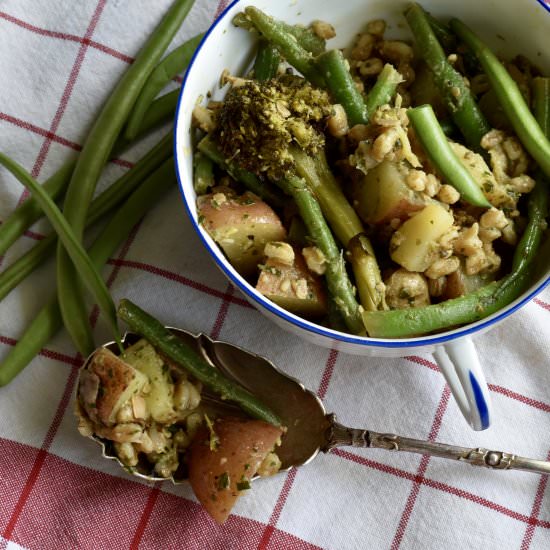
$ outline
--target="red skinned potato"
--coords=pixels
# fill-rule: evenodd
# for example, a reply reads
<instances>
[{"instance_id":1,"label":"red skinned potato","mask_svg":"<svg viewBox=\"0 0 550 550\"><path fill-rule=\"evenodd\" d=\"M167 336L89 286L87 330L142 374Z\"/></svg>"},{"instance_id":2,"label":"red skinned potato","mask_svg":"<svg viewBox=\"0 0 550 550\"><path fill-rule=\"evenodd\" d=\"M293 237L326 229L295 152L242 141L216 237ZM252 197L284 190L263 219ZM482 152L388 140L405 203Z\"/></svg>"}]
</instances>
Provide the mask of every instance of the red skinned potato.
<instances>
[{"instance_id":1,"label":"red skinned potato","mask_svg":"<svg viewBox=\"0 0 550 550\"><path fill-rule=\"evenodd\" d=\"M267 242L285 240L286 232L279 218L270 206L253 193L247 192L240 196L236 196L232 190L219 188L216 192L198 197L197 202L199 217L199 221L213 238L220 246L232 264L242 275L247 276L253 275L262 258L264 246Z\"/></svg>"},{"instance_id":2,"label":"red skinned potato","mask_svg":"<svg viewBox=\"0 0 550 550\"><path fill-rule=\"evenodd\" d=\"M214 520L220 524L226 520L237 499L249 486L249 481L256 473L264 459L274 448L283 433L283 429L258 420L235 418L220 418L214 423L213 430L217 438L217 445L211 445L211 434L207 427L201 428L197 433L190 448L188 463L189 481L198 500Z\"/></svg>"}]
</instances>

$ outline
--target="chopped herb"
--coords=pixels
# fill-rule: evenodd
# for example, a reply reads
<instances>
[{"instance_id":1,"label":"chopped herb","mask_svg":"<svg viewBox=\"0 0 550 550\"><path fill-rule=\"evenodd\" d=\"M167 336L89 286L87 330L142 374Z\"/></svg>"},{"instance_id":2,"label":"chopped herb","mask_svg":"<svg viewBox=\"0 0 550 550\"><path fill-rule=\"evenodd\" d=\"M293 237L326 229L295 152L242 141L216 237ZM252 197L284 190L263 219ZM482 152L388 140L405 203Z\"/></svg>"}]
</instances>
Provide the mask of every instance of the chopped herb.
<instances>
[{"instance_id":1,"label":"chopped herb","mask_svg":"<svg viewBox=\"0 0 550 550\"><path fill-rule=\"evenodd\" d=\"M215 433L212 421L211 421L206 413L204 416L208 429L210 433L209 444L210 451L217 451L220 444L219 436Z\"/></svg>"},{"instance_id":2,"label":"chopped herb","mask_svg":"<svg viewBox=\"0 0 550 550\"><path fill-rule=\"evenodd\" d=\"M227 472L223 472L219 477L217 481L217 486L218 490L224 490L229 488L230 482L229 476Z\"/></svg>"},{"instance_id":3,"label":"chopped herb","mask_svg":"<svg viewBox=\"0 0 550 550\"><path fill-rule=\"evenodd\" d=\"M249 480L248 480L243 476L242 480L238 482L237 482L236 486L239 491L249 490L251 487Z\"/></svg>"}]
</instances>

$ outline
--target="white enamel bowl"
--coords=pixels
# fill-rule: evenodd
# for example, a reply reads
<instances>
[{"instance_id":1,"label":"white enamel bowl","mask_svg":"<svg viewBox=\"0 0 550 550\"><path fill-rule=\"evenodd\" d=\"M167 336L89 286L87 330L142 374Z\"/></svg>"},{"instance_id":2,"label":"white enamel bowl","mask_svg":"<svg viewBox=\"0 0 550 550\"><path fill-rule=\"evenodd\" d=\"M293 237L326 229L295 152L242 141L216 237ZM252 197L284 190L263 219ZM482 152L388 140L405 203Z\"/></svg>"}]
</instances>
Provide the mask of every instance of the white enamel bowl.
<instances>
[{"instance_id":1,"label":"white enamel bowl","mask_svg":"<svg viewBox=\"0 0 550 550\"><path fill-rule=\"evenodd\" d=\"M176 118L175 135L175 153L178 179L186 208L196 231L215 262L232 283L240 289L251 303L281 327L321 346L335 347L344 352L366 356L400 357L421 352L431 352L446 378L458 404L469 424L476 430L486 429L491 421L490 398L472 338L490 329L524 305L550 283L549 269L537 277L528 291L507 307L487 318L460 328L431 336L393 340L353 336L328 329L289 313L268 300L238 274L197 220L196 195L193 188L192 167L191 113L196 102L210 91L215 99L222 99L225 90L219 90L219 78L225 68L233 74L242 74L251 64L255 50L254 39L250 34L233 26L231 22L234 15L248 5L253 4L273 16L291 23L308 24L317 18L330 22L336 27L337 37L329 42L330 47L346 47L370 19L383 18L389 23L388 36L411 39L402 11L408 3L401 0L349 0L343 4L329 0L289 0L274 2L267 0L237 0L230 5L209 30L190 65L183 84ZM550 32L550 8L535 0L464 0L460 2L437 0L424 0L421 5L435 15L444 18L452 16L459 17L474 29L498 53L509 59L520 52L534 61L550 75L550 58L548 54L548 36Z\"/></svg>"}]
</instances>

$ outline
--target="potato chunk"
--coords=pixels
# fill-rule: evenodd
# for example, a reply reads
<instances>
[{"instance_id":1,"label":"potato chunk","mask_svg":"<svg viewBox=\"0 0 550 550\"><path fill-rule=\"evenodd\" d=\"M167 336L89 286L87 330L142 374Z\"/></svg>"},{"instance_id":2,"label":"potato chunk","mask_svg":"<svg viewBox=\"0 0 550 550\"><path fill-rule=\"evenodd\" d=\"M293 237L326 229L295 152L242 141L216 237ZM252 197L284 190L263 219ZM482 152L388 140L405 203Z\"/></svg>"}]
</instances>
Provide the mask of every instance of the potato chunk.
<instances>
[{"instance_id":1,"label":"potato chunk","mask_svg":"<svg viewBox=\"0 0 550 550\"><path fill-rule=\"evenodd\" d=\"M390 254L393 261L410 271L417 272L424 272L437 258L440 247L438 242L440 238L452 228L454 219L451 213L438 203L434 202L423 209L401 225L393 235L390 244Z\"/></svg>"},{"instance_id":2,"label":"potato chunk","mask_svg":"<svg viewBox=\"0 0 550 550\"><path fill-rule=\"evenodd\" d=\"M203 427L197 433L190 448L190 454L188 463L190 483L197 498L211 516L219 523L224 523L239 496L250 487L249 483L268 454L273 450L283 433L283 429L258 420L230 418L221 418L214 423L213 430L218 442L214 449L211 443L211 435L207 428Z\"/></svg>"},{"instance_id":3,"label":"potato chunk","mask_svg":"<svg viewBox=\"0 0 550 550\"><path fill-rule=\"evenodd\" d=\"M407 176L410 170L402 163L397 163L385 160L370 171L360 180L356 183L352 192L355 206L359 215L366 223L373 224L387 223L394 219L406 219L408 215L425 207L429 199L425 194L412 190L407 184Z\"/></svg>"},{"instance_id":4,"label":"potato chunk","mask_svg":"<svg viewBox=\"0 0 550 550\"><path fill-rule=\"evenodd\" d=\"M286 237L286 232L277 214L263 201L253 193L247 192L238 197L230 192L219 192L201 196L197 200L199 220L211 236L220 246L234 267L244 276L251 276L256 272L256 268L262 257L265 244L271 241L284 241Z\"/></svg>"},{"instance_id":5,"label":"potato chunk","mask_svg":"<svg viewBox=\"0 0 550 550\"><path fill-rule=\"evenodd\" d=\"M321 316L325 314L327 305L326 294L319 278L313 275L307 268L302 254L296 249L294 253L293 263L290 265L275 258L268 258L262 267L256 287L258 291L284 309L302 316L311 317Z\"/></svg>"}]
</instances>

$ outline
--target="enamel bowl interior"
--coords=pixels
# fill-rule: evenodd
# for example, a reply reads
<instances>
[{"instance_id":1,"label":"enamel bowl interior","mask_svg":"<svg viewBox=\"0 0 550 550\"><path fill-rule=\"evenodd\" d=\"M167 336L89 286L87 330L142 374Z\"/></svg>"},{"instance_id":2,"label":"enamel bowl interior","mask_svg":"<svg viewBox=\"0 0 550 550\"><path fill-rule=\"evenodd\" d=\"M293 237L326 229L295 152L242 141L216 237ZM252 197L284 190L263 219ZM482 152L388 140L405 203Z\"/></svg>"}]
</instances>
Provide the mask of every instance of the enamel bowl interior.
<instances>
[{"instance_id":1,"label":"enamel bowl interior","mask_svg":"<svg viewBox=\"0 0 550 550\"><path fill-rule=\"evenodd\" d=\"M194 105L210 92L213 99L222 99L227 89L220 89L219 82L221 72L225 69L236 75L242 74L250 67L255 55L254 38L249 33L234 27L231 22L235 14L252 4L273 16L291 23L308 24L318 18L333 23L338 36L329 42L329 47L345 47L351 43L355 34L361 31L368 20L383 18L388 24L386 35L393 38L412 39L402 13L408 2L400 0L348 0L344 6L331 0L286 0L281 2L237 0L230 5L210 29L194 57L184 80L176 117L175 134L175 153L178 179L187 212L204 245L219 268L245 295L249 301L282 327L320 345L335 346L350 353L365 355L403 355L413 350L432 351L437 345L462 337L487 330L525 304L550 283L550 242L545 242L539 257L546 259L546 265L538 265L531 289L507 307L487 318L455 330L424 337L394 340L359 337L334 331L303 319L284 310L265 298L237 273L205 230L198 224L195 193L193 188L191 115ZM498 55L509 59L521 53L537 64L546 74L550 74L550 58L547 47L550 30L550 9L540 0L464 0L460 3L440 0L423 0L421 5L434 15L443 19L459 17L476 31Z\"/></svg>"}]
</instances>

